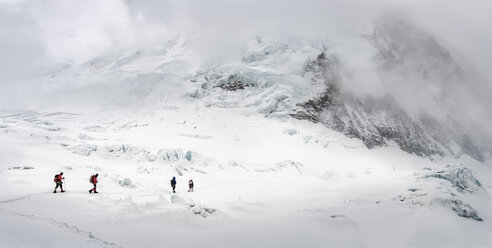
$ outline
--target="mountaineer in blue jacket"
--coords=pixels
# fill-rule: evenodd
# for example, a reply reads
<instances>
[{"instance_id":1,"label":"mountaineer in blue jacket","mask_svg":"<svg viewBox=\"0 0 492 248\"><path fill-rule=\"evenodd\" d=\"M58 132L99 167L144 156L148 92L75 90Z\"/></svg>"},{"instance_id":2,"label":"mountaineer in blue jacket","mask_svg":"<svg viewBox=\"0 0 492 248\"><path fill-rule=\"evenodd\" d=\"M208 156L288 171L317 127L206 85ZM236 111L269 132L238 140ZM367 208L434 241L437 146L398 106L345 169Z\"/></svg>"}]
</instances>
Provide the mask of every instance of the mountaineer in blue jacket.
<instances>
[{"instance_id":1,"label":"mountaineer in blue jacket","mask_svg":"<svg viewBox=\"0 0 492 248\"><path fill-rule=\"evenodd\" d=\"M173 190L173 193L177 193L175 191L176 184L176 180L174 176L171 181L171 186Z\"/></svg>"}]
</instances>

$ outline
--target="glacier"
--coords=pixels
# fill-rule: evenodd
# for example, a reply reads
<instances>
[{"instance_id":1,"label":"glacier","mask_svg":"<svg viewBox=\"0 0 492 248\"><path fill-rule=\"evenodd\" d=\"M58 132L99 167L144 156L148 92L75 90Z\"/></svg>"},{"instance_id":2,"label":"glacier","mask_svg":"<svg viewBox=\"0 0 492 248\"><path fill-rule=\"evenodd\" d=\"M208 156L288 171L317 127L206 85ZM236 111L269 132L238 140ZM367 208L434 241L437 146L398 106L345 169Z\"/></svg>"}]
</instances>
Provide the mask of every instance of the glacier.
<instances>
[{"instance_id":1,"label":"glacier","mask_svg":"<svg viewBox=\"0 0 492 248\"><path fill-rule=\"evenodd\" d=\"M162 43L116 49L87 58L46 64L36 79L40 92L26 101L27 107L19 109L0 108L0 238L2 247L191 247L328 247L487 247L491 245L492 168L488 129L476 123L467 108L481 105L467 85L471 73L445 44L417 25L394 17L384 17L373 22L362 32L335 32L336 36L311 37L274 31L255 34L226 58L207 60L197 51L196 40L183 34L166 38ZM52 194L52 176L62 170L65 176L65 194ZM88 193L90 174L99 173L98 195ZM178 179L177 193L173 194L168 181L174 176ZM187 192L188 179L195 181L195 192Z\"/></svg>"}]
</instances>

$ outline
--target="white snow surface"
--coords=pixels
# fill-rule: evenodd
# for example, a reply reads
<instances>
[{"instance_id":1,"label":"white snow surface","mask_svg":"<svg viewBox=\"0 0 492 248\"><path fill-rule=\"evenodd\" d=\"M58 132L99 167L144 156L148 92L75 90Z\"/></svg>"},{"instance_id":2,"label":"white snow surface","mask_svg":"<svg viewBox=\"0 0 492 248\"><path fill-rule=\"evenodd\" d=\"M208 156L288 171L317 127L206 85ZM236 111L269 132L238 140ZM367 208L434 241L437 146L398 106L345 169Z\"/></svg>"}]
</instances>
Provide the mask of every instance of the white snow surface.
<instances>
[{"instance_id":1,"label":"white snow surface","mask_svg":"<svg viewBox=\"0 0 492 248\"><path fill-rule=\"evenodd\" d=\"M466 156L457 159L439 158L432 160L405 153L393 146L369 150L358 140L348 138L321 125L292 119L267 118L249 108L204 107L202 103L190 103L151 110L111 110L81 113L19 111L0 111L0 247L309 247L488 247L492 241L492 203L489 192L492 187L491 162L480 163ZM64 171L66 192L53 194L53 175ZM99 172L98 194L89 194L89 176ZM177 192L172 194L169 182L174 175L177 179ZM186 192L189 178L195 181L195 192ZM464 217L473 210L481 220Z\"/></svg>"},{"instance_id":2,"label":"white snow surface","mask_svg":"<svg viewBox=\"0 0 492 248\"><path fill-rule=\"evenodd\" d=\"M0 247L336 247L489 247L492 243L492 197L492 161L479 162L468 156L423 158L401 151L396 144L369 150L359 139L351 139L322 125L288 117L296 104L320 94L325 88L302 74L305 63L323 52L341 58L346 87L377 96L388 91L380 83L371 57L376 51L368 45L367 38L352 36L314 42L297 37L272 35L254 40L243 50L221 62L200 61L185 39L178 37L156 47L118 51L80 63L70 62L56 66L40 79L42 92L29 100L31 110L0 110ZM217 83L231 76L239 77L243 83L255 85L238 91L224 91ZM66 193L53 194L53 176L64 171ZM98 194L89 194L89 177L99 173ZM177 192L173 194L169 182L174 175L177 179ZM188 192L187 182L191 178L195 184L195 192Z\"/></svg>"}]
</instances>

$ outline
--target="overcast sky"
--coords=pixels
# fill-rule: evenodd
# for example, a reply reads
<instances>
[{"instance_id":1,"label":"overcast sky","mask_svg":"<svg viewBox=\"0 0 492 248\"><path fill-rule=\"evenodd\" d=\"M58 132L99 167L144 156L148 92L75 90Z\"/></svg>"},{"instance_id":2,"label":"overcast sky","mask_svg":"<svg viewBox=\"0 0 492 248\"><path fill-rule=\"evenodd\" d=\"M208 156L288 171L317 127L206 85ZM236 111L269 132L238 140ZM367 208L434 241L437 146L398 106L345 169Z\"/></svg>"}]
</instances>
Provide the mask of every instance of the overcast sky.
<instances>
[{"instance_id":1,"label":"overcast sky","mask_svg":"<svg viewBox=\"0 0 492 248\"><path fill-rule=\"evenodd\" d=\"M199 40L201 44L213 53L228 50L257 34L274 30L307 37L320 37L330 34L331 29L349 29L353 32L368 32L372 20L384 14L389 13L407 18L435 36L439 42L452 51L463 63L475 69L477 74L485 78L487 82L492 82L492 73L489 69L492 61L492 1L480 0L467 1L461 0L338 0L269 0L107 0L0 0L0 92L3 99L0 104L10 97L20 94L29 89L36 89L36 78L42 71L43 66L62 61L81 61L108 52L135 46L142 46L158 43L163 40L179 35Z\"/></svg>"}]
</instances>

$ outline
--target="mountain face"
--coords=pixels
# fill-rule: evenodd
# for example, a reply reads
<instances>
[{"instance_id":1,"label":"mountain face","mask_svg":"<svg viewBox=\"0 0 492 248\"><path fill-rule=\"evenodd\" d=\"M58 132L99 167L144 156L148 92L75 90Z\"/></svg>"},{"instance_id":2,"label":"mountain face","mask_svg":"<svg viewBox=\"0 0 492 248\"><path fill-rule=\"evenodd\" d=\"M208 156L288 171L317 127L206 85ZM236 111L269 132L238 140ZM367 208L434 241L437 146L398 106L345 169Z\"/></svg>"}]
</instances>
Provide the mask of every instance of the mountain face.
<instances>
[{"instance_id":1,"label":"mountain face","mask_svg":"<svg viewBox=\"0 0 492 248\"><path fill-rule=\"evenodd\" d=\"M327 86L325 90L319 97L304 102L298 103L294 113L290 114L293 118L315 122L319 122L332 129L343 133L348 136L362 140L368 148L387 145L391 142L395 143L404 151L421 156L429 157L435 155L442 156L446 154L459 155L463 152L483 162L483 155L478 148L467 135L461 132L457 123L451 128L423 112L415 122L398 104L392 96L388 94L380 98L370 97L356 97L349 93L343 93L340 89L341 80L336 69L339 65L335 57L329 58L322 52L315 60L308 63L305 69L306 73L312 73L311 80L316 83L321 83ZM453 145L459 145L459 151L453 150Z\"/></svg>"},{"instance_id":2,"label":"mountain face","mask_svg":"<svg viewBox=\"0 0 492 248\"><path fill-rule=\"evenodd\" d=\"M252 109L266 117L284 120L291 118L322 124L349 137L360 139L369 148L396 145L404 151L423 157L468 155L480 161L484 161L484 154L464 126L463 119L467 118L466 110L458 103L471 100L463 83L466 74L454 60L450 52L441 46L435 38L402 21L389 18L374 23L373 34L352 38L373 48L373 55L370 61L385 92L380 96L365 94L355 94L347 84L347 65L351 57L346 57L336 44L328 40L312 40L286 35L269 35L258 37L246 47L239 58L232 58L226 62L196 66L196 55L191 52L183 38L175 39L153 50L138 51L108 58L97 58L79 65L69 65L49 76L51 84L58 84L66 78L79 87L78 93L87 90L88 94L98 95L101 88L106 92L121 92L103 96L105 101L114 97L121 105L129 100L152 99L162 102L168 102L169 95L188 96L207 107Z\"/></svg>"},{"instance_id":3,"label":"mountain face","mask_svg":"<svg viewBox=\"0 0 492 248\"><path fill-rule=\"evenodd\" d=\"M442 149L426 134L422 128L413 121L403 109L399 108L397 103L391 96L387 95L379 99L371 97L357 98L352 95L341 93L339 86L338 76L333 74L337 70L332 70L336 63L336 60L327 58L322 52L315 61L310 62L306 68L306 72L313 72L314 75L313 80L320 81L327 85L326 91L320 97L297 104L298 108L290 115L295 118L322 123L330 128L341 132L350 137L361 139L368 148L387 145L391 140L399 145L402 150L421 156L444 155Z\"/></svg>"},{"instance_id":4,"label":"mountain face","mask_svg":"<svg viewBox=\"0 0 492 248\"><path fill-rule=\"evenodd\" d=\"M280 89L272 90L272 76L266 73L257 71L227 73L204 76L202 87L204 93L222 99L231 91L241 91L251 95L244 98L264 102L269 100L274 103L262 108L258 112L276 116L280 113L286 113L293 118L322 124L329 128L340 132L350 137L360 139L369 148L373 148L395 144L406 152L426 157L450 155L459 156L466 154L480 161L484 159L483 152L463 130L451 113L463 115L462 110L456 109L449 103L458 89L453 86L463 79L461 69L453 60L449 52L438 44L434 38L401 21L390 23L376 23L373 34L367 40L379 52L375 55L374 63L378 64L380 76L388 91L381 97L355 95L344 85L343 60L328 51L322 51L313 59L308 58L302 67L299 75L321 93L309 99L300 101L294 97L295 91L282 94ZM285 55L286 51L290 51L290 56L295 56L296 49L287 44L274 44L266 45L262 53L257 52L243 58L242 63L262 62L277 54ZM413 104L422 107L414 114L409 113L396 99L399 93L393 94L393 88L398 88L401 83L412 85L412 80L420 81L414 89L408 89L413 98ZM239 101L230 106L247 106L243 100ZM436 109L443 118L435 117L435 111L429 113L428 109ZM390 75L399 75L398 82L389 81L395 78ZM279 94L264 94L270 90ZM420 105L419 99L424 99L424 104ZM264 99L257 99L259 94Z\"/></svg>"}]
</instances>

